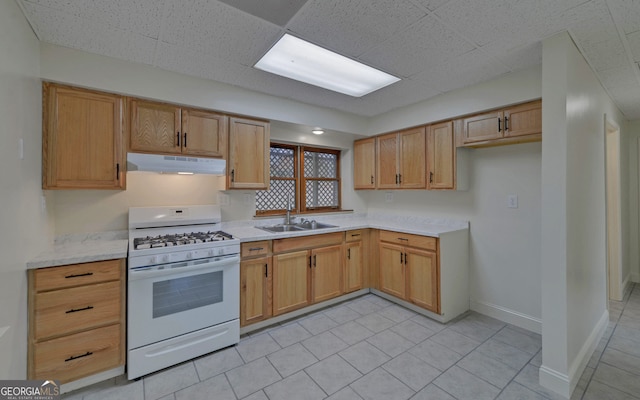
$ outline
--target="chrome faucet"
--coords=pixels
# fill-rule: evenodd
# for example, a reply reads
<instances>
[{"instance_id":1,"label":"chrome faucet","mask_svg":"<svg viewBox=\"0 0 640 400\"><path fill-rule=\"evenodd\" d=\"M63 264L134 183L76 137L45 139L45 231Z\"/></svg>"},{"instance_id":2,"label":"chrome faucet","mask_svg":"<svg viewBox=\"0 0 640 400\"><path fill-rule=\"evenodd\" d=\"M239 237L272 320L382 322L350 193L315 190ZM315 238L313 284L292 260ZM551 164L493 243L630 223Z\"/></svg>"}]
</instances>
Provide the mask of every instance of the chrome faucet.
<instances>
[{"instance_id":1,"label":"chrome faucet","mask_svg":"<svg viewBox=\"0 0 640 400\"><path fill-rule=\"evenodd\" d=\"M293 218L295 218L295 216L293 217L291 216L292 206L292 200L290 195L288 198L288 202L286 212L284 224L286 225L290 225Z\"/></svg>"}]
</instances>

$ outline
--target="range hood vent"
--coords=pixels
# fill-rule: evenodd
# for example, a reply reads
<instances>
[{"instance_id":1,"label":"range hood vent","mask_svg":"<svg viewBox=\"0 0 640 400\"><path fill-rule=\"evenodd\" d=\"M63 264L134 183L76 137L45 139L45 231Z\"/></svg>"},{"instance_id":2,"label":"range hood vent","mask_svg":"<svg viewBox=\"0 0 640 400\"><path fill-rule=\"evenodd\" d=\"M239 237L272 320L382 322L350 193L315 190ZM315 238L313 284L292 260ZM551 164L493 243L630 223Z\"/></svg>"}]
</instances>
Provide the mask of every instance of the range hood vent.
<instances>
[{"instance_id":1,"label":"range hood vent","mask_svg":"<svg viewBox=\"0 0 640 400\"><path fill-rule=\"evenodd\" d=\"M225 175L226 165L226 161L222 159L181 156L174 156L136 153L127 153L127 163L128 171L148 171L164 173L206 174L221 175Z\"/></svg>"}]
</instances>

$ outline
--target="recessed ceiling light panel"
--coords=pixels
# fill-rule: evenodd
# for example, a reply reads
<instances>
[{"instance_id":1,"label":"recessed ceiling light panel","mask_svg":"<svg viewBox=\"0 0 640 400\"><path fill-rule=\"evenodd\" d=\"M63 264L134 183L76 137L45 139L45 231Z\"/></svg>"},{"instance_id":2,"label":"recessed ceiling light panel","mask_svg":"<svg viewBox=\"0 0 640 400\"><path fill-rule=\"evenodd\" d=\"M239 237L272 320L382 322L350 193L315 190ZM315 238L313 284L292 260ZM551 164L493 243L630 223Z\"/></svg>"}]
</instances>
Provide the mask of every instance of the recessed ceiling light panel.
<instances>
[{"instance_id":1,"label":"recessed ceiling light panel","mask_svg":"<svg viewBox=\"0 0 640 400\"><path fill-rule=\"evenodd\" d=\"M288 34L285 34L254 66L259 69L282 76L355 97L360 97L396 82L401 79L328 50Z\"/></svg>"}]
</instances>

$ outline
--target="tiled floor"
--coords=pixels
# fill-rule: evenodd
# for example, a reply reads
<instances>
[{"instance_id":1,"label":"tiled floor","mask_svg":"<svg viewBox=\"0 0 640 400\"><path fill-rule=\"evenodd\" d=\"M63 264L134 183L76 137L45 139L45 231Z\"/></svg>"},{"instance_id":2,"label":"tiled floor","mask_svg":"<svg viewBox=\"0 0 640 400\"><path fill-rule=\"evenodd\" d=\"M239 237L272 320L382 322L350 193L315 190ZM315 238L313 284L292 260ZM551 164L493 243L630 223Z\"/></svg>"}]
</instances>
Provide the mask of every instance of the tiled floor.
<instances>
[{"instance_id":1,"label":"tiled floor","mask_svg":"<svg viewBox=\"0 0 640 400\"><path fill-rule=\"evenodd\" d=\"M121 377L63 396L67 399L102 400L116 399L175 400L213 399L218 400L311 400L328 398L334 400L366 399L370 400L431 399L552 399L561 398L538 385L538 371L541 361L541 336L476 313L471 313L461 320L444 325L414 313L376 296L370 294L244 337L237 345L131 382ZM579 399L640 399L640 284L624 301L611 303L611 324L589 363L572 398Z\"/></svg>"}]
</instances>

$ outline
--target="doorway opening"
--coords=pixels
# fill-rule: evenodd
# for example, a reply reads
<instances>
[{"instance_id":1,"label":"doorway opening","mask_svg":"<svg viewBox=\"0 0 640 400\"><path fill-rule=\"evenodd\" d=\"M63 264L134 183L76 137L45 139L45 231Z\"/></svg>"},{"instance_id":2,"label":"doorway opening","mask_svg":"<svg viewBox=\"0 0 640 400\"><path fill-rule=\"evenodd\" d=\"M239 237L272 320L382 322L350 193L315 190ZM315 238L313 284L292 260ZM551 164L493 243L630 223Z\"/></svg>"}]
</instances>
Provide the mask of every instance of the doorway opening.
<instances>
[{"instance_id":1,"label":"doorway opening","mask_svg":"<svg viewBox=\"0 0 640 400\"><path fill-rule=\"evenodd\" d=\"M620 130L619 125L605 117L606 179L606 206L607 268L608 296L610 300L622 301L624 292L624 279L622 271L622 246L621 223L621 198L620 175L621 168L620 163Z\"/></svg>"}]
</instances>

